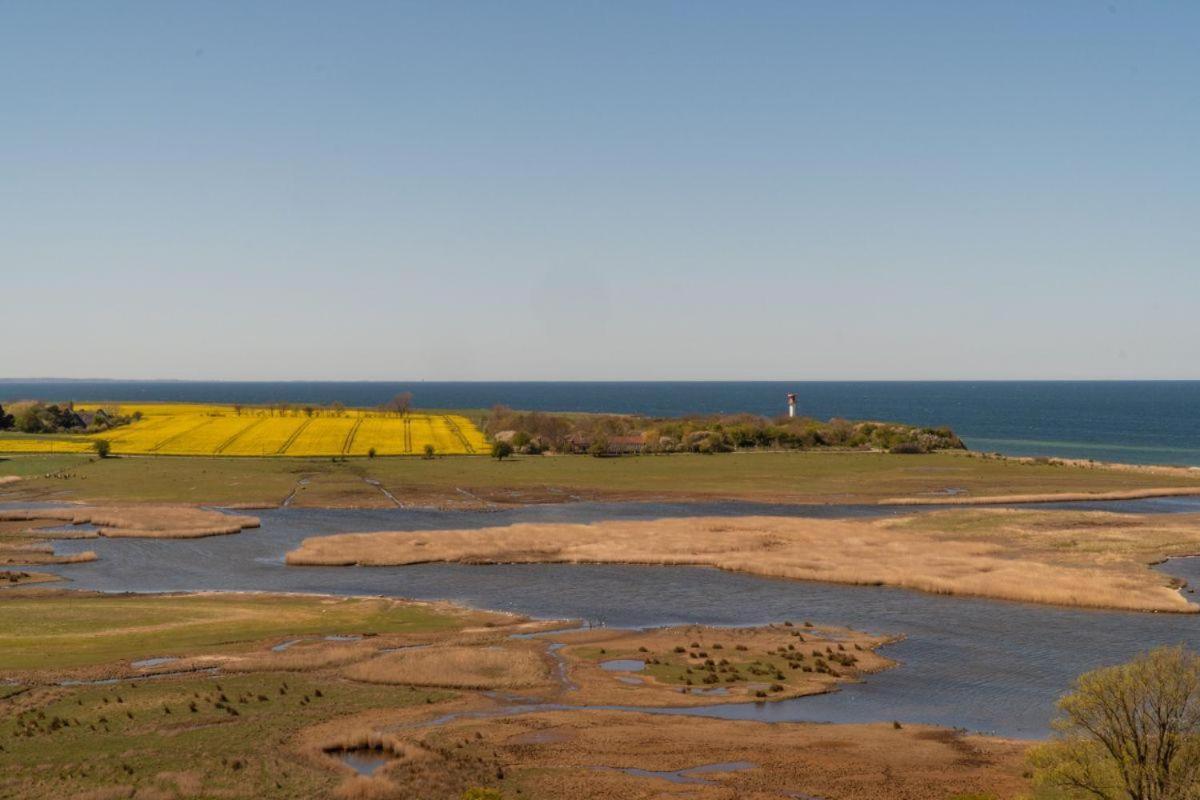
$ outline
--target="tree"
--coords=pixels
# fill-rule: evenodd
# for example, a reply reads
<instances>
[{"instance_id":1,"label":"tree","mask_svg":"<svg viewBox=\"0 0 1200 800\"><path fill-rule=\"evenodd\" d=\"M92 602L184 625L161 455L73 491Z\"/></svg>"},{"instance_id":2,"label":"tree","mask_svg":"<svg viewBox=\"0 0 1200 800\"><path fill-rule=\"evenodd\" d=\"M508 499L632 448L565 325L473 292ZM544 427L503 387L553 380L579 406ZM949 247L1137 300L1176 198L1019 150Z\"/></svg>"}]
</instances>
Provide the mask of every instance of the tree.
<instances>
[{"instance_id":1,"label":"tree","mask_svg":"<svg viewBox=\"0 0 1200 800\"><path fill-rule=\"evenodd\" d=\"M502 461L503 459L512 455L513 449L510 443L505 441L498 441L492 444L491 455L498 460Z\"/></svg>"},{"instance_id":2,"label":"tree","mask_svg":"<svg viewBox=\"0 0 1200 800\"><path fill-rule=\"evenodd\" d=\"M593 440L588 449L588 453L595 457L606 457L609 453L610 443L608 438L602 434L598 434Z\"/></svg>"},{"instance_id":3,"label":"tree","mask_svg":"<svg viewBox=\"0 0 1200 800\"><path fill-rule=\"evenodd\" d=\"M368 458L372 459L376 457L377 452L375 447L370 447L367 454Z\"/></svg>"},{"instance_id":4,"label":"tree","mask_svg":"<svg viewBox=\"0 0 1200 800\"><path fill-rule=\"evenodd\" d=\"M104 459L109 457L111 447L109 441L105 439L96 439L93 443L93 447L99 458Z\"/></svg>"},{"instance_id":5,"label":"tree","mask_svg":"<svg viewBox=\"0 0 1200 800\"><path fill-rule=\"evenodd\" d=\"M1061 717L1053 722L1058 733L1055 739L1031 752L1037 784L1059 790L1063 797L1102 800L1189 800L1200 795L1200 657L1179 647L1162 647L1140 656L1127 664L1098 669L1080 676L1073 692L1058 702Z\"/></svg>"},{"instance_id":6,"label":"tree","mask_svg":"<svg viewBox=\"0 0 1200 800\"><path fill-rule=\"evenodd\" d=\"M42 408L41 403L32 403L23 405L19 405L14 413L14 428L23 433L39 433L45 430L40 412Z\"/></svg>"},{"instance_id":7,"label":"tree","mask_svg":"<svg viewBox=\"0 0 1200 800\"><path fill-rule=\"evenodd\" d=\"M433 459L435 455L435 449L434 445L428 443L424 445L423 452L423 457L426 459Z\"/></svg>"},{"instance_id":8,"label":"tree","mask_svg":"<svg viewBox=\"0 0 1200 800\"><path fill-rule=\"evenodd\" d=\"M385 410L395 413L403 417L408 414L411 408L413 396L411 392L406 391L396 395L385 404Z\"/></svg>"},{"instance_id":9,"label":"tree","mask_svg":"<svg viewBox=\"0 0 1200 800\"><path fill-rule=\"evenodd\" d=\"M14 416L11 414L6 414L4 411L3 406L0 406L0 430L4 430L11 429L15 423Z\"/></svg>"}]
</instances>

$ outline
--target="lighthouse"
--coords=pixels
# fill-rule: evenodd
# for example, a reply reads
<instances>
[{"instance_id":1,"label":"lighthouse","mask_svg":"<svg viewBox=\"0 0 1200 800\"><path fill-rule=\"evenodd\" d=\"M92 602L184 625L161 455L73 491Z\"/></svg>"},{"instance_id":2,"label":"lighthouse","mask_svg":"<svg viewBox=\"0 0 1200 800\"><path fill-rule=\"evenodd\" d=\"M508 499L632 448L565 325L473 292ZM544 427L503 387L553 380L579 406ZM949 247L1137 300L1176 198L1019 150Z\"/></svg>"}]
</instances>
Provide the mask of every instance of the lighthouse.
<instances>
[{"instance_id":1,"label":"lighthouse","mask_svg":"<svg viewBox=\"0 0 1200 800\"><path fill-rule=\"evenodd\" d=\"M797 395L794 393L787 393L788 414L789 418L795 418L796 402Z\"/></svg>"}]
</instances>

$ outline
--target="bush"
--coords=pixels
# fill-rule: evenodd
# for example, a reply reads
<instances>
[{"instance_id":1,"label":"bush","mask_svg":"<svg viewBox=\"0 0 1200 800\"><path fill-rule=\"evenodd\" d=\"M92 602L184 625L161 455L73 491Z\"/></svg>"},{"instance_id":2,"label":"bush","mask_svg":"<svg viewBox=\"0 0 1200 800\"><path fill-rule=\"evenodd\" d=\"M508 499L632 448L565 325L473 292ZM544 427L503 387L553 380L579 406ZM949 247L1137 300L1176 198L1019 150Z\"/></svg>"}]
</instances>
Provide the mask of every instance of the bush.
<instances>
[{"instance_id":1,"label":"bush","mask_svg":"<svg viewBox=\"0 0 1200 800\"><path fill-rule=\"evenodd\" d=\"M372 459L376 457L377 453L376 448L372 447L368 449L367 457Z\"/></svg>"},{"instance_id":2,"label":"bush","mask_svg":"<svg viewBox=\"0 0 1200 800\"><path fill-rule=\"evenodd\" d=\"M498 441L492 444L491 452L491 456L501 461L505 458L511 456L513 452L513 448L510 443L502 441Z\"/></svg>"},{"instance_id":3,"label":"bush","mask_svg":"<svg viewBox=\"0 0 1200 800\"><path fill-rule=\"evenodd\" d=\"M103 459L109 457L111 448L108 440L104 439L98 439L93 442L93 447L98 456Z\"/></svg>"},{"instance_id":4,"label":"bush","mask_svg":"<svg viewBox=\"0 0 1200 800\"><path fill-rule=\"evenodd\" d=\"M909 441L897 443L890 448L889 452L893 454L922 454L925 450L916 442Z\"/></svg>"},{"instance_id":5,"label":"bush","mask_svg":"<svg viewBox=\"0 0 1200 800\"><path fill-rule=\"evenodd\" d=\"M424 444L423 453L423 458L428 459L433 459L435 455L435 447L431 444Z\"/></svg>"}]
</instances>

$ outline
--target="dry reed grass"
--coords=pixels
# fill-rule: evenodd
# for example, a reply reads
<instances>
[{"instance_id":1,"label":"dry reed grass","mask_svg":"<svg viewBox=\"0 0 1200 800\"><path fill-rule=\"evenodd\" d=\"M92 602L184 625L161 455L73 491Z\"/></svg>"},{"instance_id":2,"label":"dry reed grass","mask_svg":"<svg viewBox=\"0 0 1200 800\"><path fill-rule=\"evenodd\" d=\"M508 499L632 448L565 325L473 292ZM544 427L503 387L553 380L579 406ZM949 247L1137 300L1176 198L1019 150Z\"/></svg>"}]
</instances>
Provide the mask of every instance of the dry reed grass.
<instances>
[{"instance_id":1,"label":"dry reed grass","mask_svg":"<svg viewBox=\"0 0 1200 800\"><path fill-rule=\"evenodd\" d=\"M98 528L98 535L109 537L188 538L235 534L245 529L259 527L259 518L247 515L234 515L188 506L164 505L136 505L129 506L77 507L57 509L28 509L0 511L0 521L60 521L71 525L91 524Z\"/></svg>"},{"instance_id":2,"label":"dry reed grass","mask_svg":"<svg viewBox=\"0 0 1200 800\"><path fill-rule=\"evenodd\" d=\"M223 671L230 672L297 671L301 672L346 665L375 655L376 651L373 646L359 645L325 645L309 647L296 647L280 652L268 652L230 658L222 663Z\"/></svg>"},{"instance_id":3,"label":"dry reed grass","mask_svg":"<svg viewBox=\"0 0 1200 800\"><path fill-rule=\"evenodd\" d=\"M396 800L403 796L398 786L382 776L370 776L356 775L340 785L334 790L333 797L337 800Z\"/></svg>"},{"instance_id":4,"label":"dry reed grass","mask_svg":"<svg viewBox=\"0 0 1200 800\"><path fill-rule=\"evenodd\" d=\"M1178 488L1156 488L1092 492L1031 493L985 496L958 495L886 498L877 502L881 505L920 506L960 506L1025 504L1055 502L1100 501L1126 500L1200 495L1200 487L1182 487Z\"/></svg>"},{"instance_id":5,"label":"dry reed grass","mask_svg":"<svg viewBox=\"0 0 1200 800\"><path fill-rule=\"evenodd\" d=\"M371 660L357 663L342 671L345 676L354 680L372 683L483 690L529 688L546 682L548 675L546 664L541 655L532 648L513 645L502 647L445 646L406 650L381 655Z\"/></svg>"},{"instance_id":6,"label":"dry reed grass","mask_svg":"<svg viewBox=\"0 0 1200 800\"><path fill-rule=\"evenodd\" d=\"M290 565L401 565L434 562L487 563L617 563L708 566L769 576L852 584L889 585L940 594L976 596L1063 605L1154 611L1191 612L1199 610L1179 593L1166 576L1145 567L1168 555L1200 550L1196 521L1177 514L1148 518L1119 515L1140 525L1114 530L1110 514L1081 519L1071 512L1031 511L1021 524L1038 535L1019 535L1010 530L1012 518L991 510L972 510L975 521L975 527L931 513L898 520L820 520L779 517L691 518L644 521L615 520L589 524L524 524L475 530L349 534L307 539L286 557ZM1050 536L1057 519L1067 524L1061 536ZM1099 547L1084 547L1093 531ZM1138 540L1158 542L1156 546L1137 547Z\"/></svg>"}]
</instances>

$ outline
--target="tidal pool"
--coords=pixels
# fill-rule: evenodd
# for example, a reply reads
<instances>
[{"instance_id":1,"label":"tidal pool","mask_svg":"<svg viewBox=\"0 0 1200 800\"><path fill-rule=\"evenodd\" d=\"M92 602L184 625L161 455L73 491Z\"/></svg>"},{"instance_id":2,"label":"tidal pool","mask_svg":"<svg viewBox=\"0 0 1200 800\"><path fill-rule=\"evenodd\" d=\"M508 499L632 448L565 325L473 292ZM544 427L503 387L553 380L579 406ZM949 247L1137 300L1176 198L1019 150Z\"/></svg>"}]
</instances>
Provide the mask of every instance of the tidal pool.
<instances>
[{"instance_id":1,"label":"tidal pool","mask_svg":"<svg viewBox=\"0 0 1200 800\"><path fill-rule=\"evenodd\" d=\"M1082 671L1125 660L1155 644L1182 644L1200 649L1200 615L1148 614L1073 609L977 599L943 597L894 588L850 586L772 579L705 568L598 565L490 565L431 564L406 567L285 567L282 556L307 536L354 531L468 528L528 521L570 521L700 515L782 514L817 517L877 516L915 511L873 506L766 506L726 502L721 504L578 504L523 508L490 513L397 509L355 510L279 509L257 512L263 527L234 535L185 540L129 539L64 540L56 543L61 553L95 549L98 561L43 568L73 580L76 587L104 591L242 590L385 595L423 599L442 599L547 618L571 618L620 628L678 624L757 625L787 620L842 626L907 637L883 650L900 665L836 693L776 702L727 705L667 712L772 721L799 720L842 722L889 721L936 724L1010 736L1037 737L1047 735L1055 701ZM1070 505L1133 512L1200 511L1200 498L1166 499ZM1183 558L1168 564L1165 569L1200 584L1200 562Z\"/></svg>"}]
</instances>

